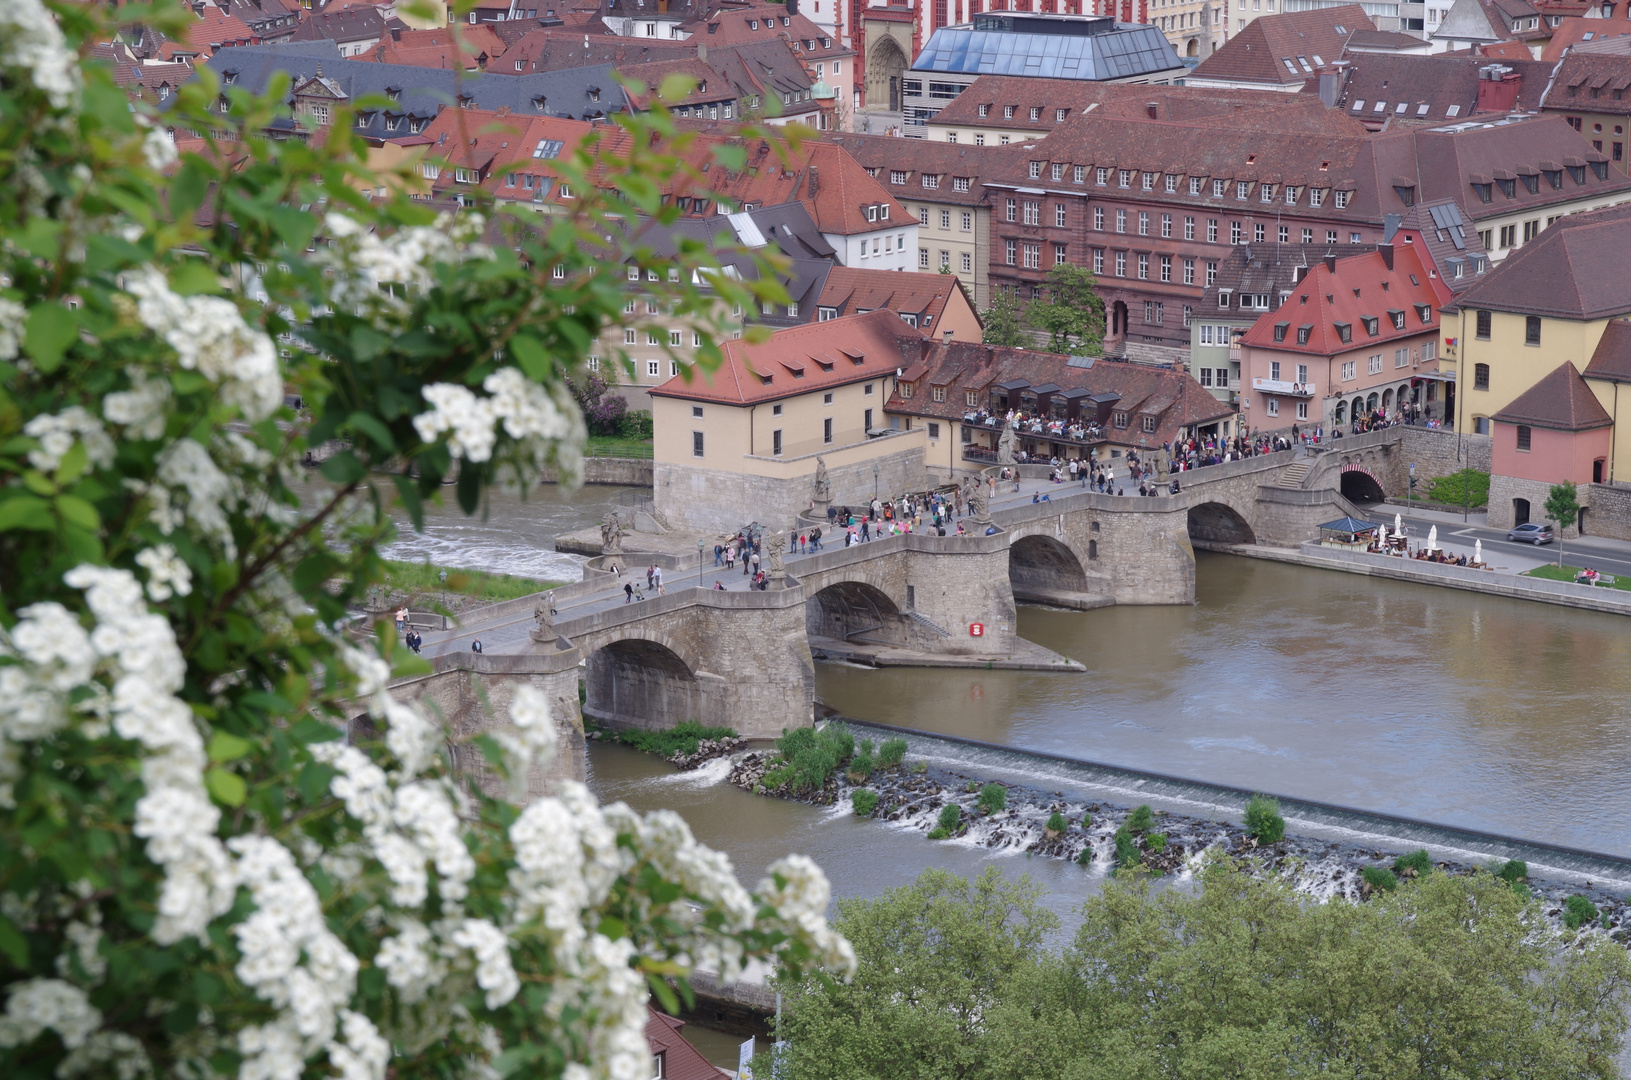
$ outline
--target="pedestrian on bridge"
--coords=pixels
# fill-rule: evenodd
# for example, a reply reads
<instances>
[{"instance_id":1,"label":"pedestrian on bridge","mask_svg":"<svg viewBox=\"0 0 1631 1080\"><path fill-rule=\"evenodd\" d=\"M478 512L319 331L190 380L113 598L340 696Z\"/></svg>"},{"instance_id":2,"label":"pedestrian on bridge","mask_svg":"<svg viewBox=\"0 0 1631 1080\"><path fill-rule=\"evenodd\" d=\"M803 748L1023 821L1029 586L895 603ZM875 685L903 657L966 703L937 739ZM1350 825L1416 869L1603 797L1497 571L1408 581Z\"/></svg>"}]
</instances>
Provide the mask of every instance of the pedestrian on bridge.
<instances>
[{"instance_id":1,"label":"pedestrian on bridge","mask_svg":"<svg viewBox=\"0 0 1631 1080\"><path fill-rule=\"evenodd\" d=\"M653 574L652 583L657 595L665 595L666 591L663 580L662 568L653 566Z\"/></svg>"},{"instance_id":2,"label":"pedestrian on bridge","mask_svg":"<svg viewBox=\"0 0 1631 1080\"><path fill-rule=\"evenodd\" d=\"M714 549L715 561L714 566L717 567L723 565L725 548L722 544L716 543Z\"/></svg>"}]
</instances>

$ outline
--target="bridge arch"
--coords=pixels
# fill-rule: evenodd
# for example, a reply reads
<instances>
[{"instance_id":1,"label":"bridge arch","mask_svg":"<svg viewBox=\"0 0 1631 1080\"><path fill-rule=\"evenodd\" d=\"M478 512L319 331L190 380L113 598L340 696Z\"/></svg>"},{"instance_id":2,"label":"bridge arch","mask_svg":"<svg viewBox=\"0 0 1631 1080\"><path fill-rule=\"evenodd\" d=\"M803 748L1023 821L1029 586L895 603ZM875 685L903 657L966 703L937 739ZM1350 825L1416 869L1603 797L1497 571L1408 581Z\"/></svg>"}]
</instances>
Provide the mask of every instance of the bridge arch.
<instances>
[{"instance_id":1,"label":"bridge arch","mask_svg":"<svg viewBox=\"0 0 1631 1080\"><path fill-rule=\"evenodd\" d=\"M673 642L665 642L656 634L621 637L598 646L586 659L584 714L618 728L666 729L685 720L706 720L703 688L692 666L677 652Z\"/></svg>"},{"instance_id":2,"label":"bridge arch","mask_svg":"<svg viewBox=\"0 0 1631 1080\"><path fill-rule=\"evenodd\" d=\"M1015 538L1009 548L1009 580L1016 599L1049 602L1049 597L1060 592L1084 593L1089 591L1088 577L1081 559L1070 546L1048 534L1032 534ZM1090 560L1096 552L1096 541L1090 541Z\"/></svg>"},{"instance_id":3,"label":"bridge arch","mask_svg":"<svg viewBox=\"0 0 1631 1080\"><path fill-rule=\"evenodd\" d=\"M1188 532L1191 540L1225 544L1256 544L1257 538L1248 518L1233 507L1222 501L1209 501L1190 507L1188 514Z\"/></svg>"},{"instance_id":4,"label":"bridge arch","mask_svg":"<svg viewBox=\"0 0 1631 1080\"><path fill-rule=\"evenodd\" d=\"M1385 487L1370 468L1358 463L1351 463L1343 466L1339 481L1340 492L1344 498L1357 503L1375 503L1384 501L1386 496Z\"/></svg>"}]
</instances>

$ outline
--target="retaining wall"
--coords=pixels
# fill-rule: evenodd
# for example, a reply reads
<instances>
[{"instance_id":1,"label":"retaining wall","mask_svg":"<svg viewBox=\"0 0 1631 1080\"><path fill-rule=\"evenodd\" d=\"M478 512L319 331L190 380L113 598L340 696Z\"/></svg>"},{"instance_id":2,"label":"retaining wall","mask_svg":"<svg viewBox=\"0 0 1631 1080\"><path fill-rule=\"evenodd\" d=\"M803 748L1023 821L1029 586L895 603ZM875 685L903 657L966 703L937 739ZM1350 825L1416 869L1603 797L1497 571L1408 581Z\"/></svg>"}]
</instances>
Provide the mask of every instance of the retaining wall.
<instances>
[{"instance_id":1,"label":"retaining wall","mask_svg":"<svg viewBox=\"0 0 1631 1080\"><path fill-rule=\"evenodd\" d=\"M654 462L651 458L587 457L584 462L584 484L641 487L653 486ZM540 482L553 484L559 482L558 474L553 469L545 469Z\"/></svg>"}]
</instances>

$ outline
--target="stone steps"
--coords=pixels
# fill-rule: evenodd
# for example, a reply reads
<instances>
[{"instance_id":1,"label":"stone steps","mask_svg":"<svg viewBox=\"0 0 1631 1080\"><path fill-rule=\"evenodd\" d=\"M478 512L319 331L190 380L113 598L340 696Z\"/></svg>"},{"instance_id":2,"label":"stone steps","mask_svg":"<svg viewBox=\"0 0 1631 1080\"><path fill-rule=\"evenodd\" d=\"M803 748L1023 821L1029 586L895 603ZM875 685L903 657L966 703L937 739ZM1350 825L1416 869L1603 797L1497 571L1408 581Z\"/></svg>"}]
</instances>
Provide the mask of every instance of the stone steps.
<instances>
[{"instance_id":1,"label":"stone steps","mask_svg":"<svg viewBox=\"0 0 1631 1080\"><path fill-rule=\"evenodd\" d=\"M1296 489L1301 487L1304 479L1312 468L1307 462L1293 462L1282 469L1275 482L1276 487Z\"/></svg>"}]
</instances>

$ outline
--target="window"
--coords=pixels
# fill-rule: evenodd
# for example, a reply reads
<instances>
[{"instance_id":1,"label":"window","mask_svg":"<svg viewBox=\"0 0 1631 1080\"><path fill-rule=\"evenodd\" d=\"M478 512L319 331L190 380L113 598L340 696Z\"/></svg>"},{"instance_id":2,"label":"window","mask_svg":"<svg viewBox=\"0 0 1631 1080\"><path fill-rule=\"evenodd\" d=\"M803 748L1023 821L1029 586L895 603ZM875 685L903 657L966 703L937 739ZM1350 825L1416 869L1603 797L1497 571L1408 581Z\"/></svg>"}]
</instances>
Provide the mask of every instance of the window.
<instances>
[{"instance_id":1,"label":"window","mask_svg":"<svg viewBox=\"0 0 1631 1080\"><path fill-rule=\"evenodd\" d=\"M1029 111L1029 121L1036 122L1040 120L1041 112L1041 107L1037 106L1032 106Z\"/></svg>"},{"instance_id":2,"label":"window","mask_svg":"<svg viewBox=\"0 0 1631 1080\"><path fill-rule=\"evenodd\" d=\"M919 248L919 267L926 270L930 264L930 260L929 249L925 248Z\"/></svg>"},{"instance_id":3,"label":"window","mask_svg":"<svg viewBox=\"0 0 1631 1080\"><path fill-rule=\"evenodd\" d=\"M1154 185L1155 174L1151 172L1143 172L1141 175L1141 188L1145 191L1153 191Z\"/></svg>"},{"instance_id":4,"label":"window","mask_svg":"<svg viewBox=\"0 0 1631 1080\"><path fill-rule=\"evenodd\" d=\"M1532 428L1527 425L1516 425L1516 449L1521 452L1530 452L1532 443Z\"/></svg>"},{"instance_id":5,"label":"window","mask_svg":"<svg viewBox=\"0 0 1631 1080\"><path fill-rule=\"evenodd\" d=\"M600 356L591 353L587 358L587 366L590 371L598 371L600 366Z\"/></svg>"},{"instance_id":6,"label":"window","mask_svg":"<svg viewBox=\"0 0 1631 1080\"><path fill-rule=\"evenodd\" d=\"M823 440L824 444L830 444L834 442L833 427L833 421L830 417L823 420Z\"/></svg>"},{"instance_id":7,"label":"window","mask_svg":"<svg viewBox=\"0 0 1631 1080\"><path fill-rule=\"evenodd\" d=\"M1254 241L1260 243L1264 241L1265 237L1265 226L1260 223L1254 225Z\"/></svg>"},{"instance_id":8,"label":"window","mask_svg":"<svg viewBox=\"0 0 1631 1080\"><path fill-rule=\"evenodd\" d=\"M1162 214L1161 219L1161 236L1164 238L1171 238L1172 234L1172 216L1169 214Z\"/></svg>"},{"instance_id":9,"label":"window","mask_svg":"<svg viewBox=\"0 0 1631 1080\"><path fill-rule=\"evenodd\" d=\"M818 321L829 321L837 318L837 314L836 307L822 306L818 308Z\"/></svg>"},{"instance_id":10,"label":"window","mask_svg":"<svg viewBox=\"0 0 1631 1080\"><path fill-rule=\"evenodd\" d=\"M1308 344L1311 334L1313 328L1311 324L1304 324L1298 327L1297 338L1297 344L1304 345Z\"/></svg>"},{"instance_id":11,"label":"window","mask_svg":"<svg viewBox=\"0 0 1631 1080\"><path fill-rule=\"evenodd\" d=\"M1411 349L1407 347L1395 349L1395 369L1409 367Z\"/></svg>"},{"instance_id":12,"label":"window","mask_svg":"<svg viewBox=\"0 0 1631 1080\"><path fill-rule=\"evenodd\" d=\"M1489 385L1490 369L1488 364L1483 363L1475 364L1474 371L1474 388L1480 390L1489 390Z\"/></svg>"},{"instance_id":13,"label":"window","mask_svg":"<svg viewBox=\"0 0 1631 1080\"><path fill-rule=\"evenodd\" d=\"M1067 253L1067 246L1063 244L1054 244L1054 265L1063 265L1068 262Z\"/></svg>"},{"instance_id":14,"label":"window","mask_svg":"<svg viewBox=\"0 0 1631 1080\"><path fill-rule=\"evenodd\" d=\"M1147 415L1141 416L1141 426L1143 431L1147 433L1152 433L1156 431L1157 425L1156 417Z\"/></svg>"},{"instance_id":15,"label":"window","mask_svg":"<svg viewBox=\"0 0 1631 1080\"><path fill-rule=\"evenodd\" d=\"M863 419L863 431L870 432L873 428L873 420L874 410L870 408L864 410Z\"/></svg>"},{"instance_id":16,"label":"window","mask_svg":"<svg viewBox=\"0 0 1631 1080\"><path fill-rule=\"evenodd\" d=\"M1499 246L1503 248L1510 248L1516 246L1516 225L1504 225L1500 227L1499 233L1500 239Z\"/></svg>"},{"instance_id":17,"label":"window","mask_svg":"<svg viewBox=\"0 0 1631 1080\"><path fill-rule=\"evenodd\" d=\"M1137 275L1140 280L1148 280L1149 274L1149 255L1146 253L1139 253L1137 257L1137 265L1138 271Z\"/></svg>"},{"instance_id":18,"label":"window","mask_svg":"<svg viewBox=\"0 0 1631 1080\"><path fill-rule=\"evenodd\" d=\"M1237 221L1232 221L1230 225L1230 243L1234 245L1238 245L1242 243L1243 235L1243 227L1241 222Z\"/></svg>"},{"instance_id":19,"label":"window","mask_svg":"<svg viewBox=\"0 0 1631 1080\"><path fill-rule=\"evenodd\" d=\"M961 253L961 272L966 273L972 272L972 257L970 252L965 251Z\"/></svg>"},{"instance_id":20,"label":"window","mask_svg":"<svg viewBox=\"0 0 1631 1080\"><path fill-rule=\"evenodd\" d=\"M649 377L658 377L660 374L660 362L656 360L647 360L647 373Z\"/></svg>"},{"instance_id":21,"label":"window","mask_svg":"<svg viewBox=\"0 0 1631 1080\"><path fill-rule=\"evenodd\" d=\"M1350 343L1352 340L1352 327L1350 323L1342 322L1336 322L1334 326L1338 335L1339 340L1344 343Z\"/></svg>"},{"instance_id":22,"label":"window","mask_svg":"<svg viewBox=\"0 0 1631 1080\"><path fill-rule=\"evenodd\" d=\"M863 395L866 396L873 396L875 384L871 383L864 384Z\"/></svg>"},{"instance_id":23,"label":"window","mask_svg":"<svg viewBox=\"0 0 1631 1080\"><path fill-rule=\"evenodd\" d=\"M1186 304L1183 308L1183 326L1187 328L1191 325L1193 314L1193 307Z\"/></svg>"},{"instance_id":24,"label":"window","mask_svg":"<svg viewBox=\"0 0 1631 1080\"><path fill-rule=\"evenodd\" d=\"M1067 226L1067 206L1063 203L1058 203L1055 207L1055 226L1061 228Z\"/></svg>"},{"instance_id":25,"label":"window","mask_svg":"<svg viewBox=\"0 0 1631 1080\"><path fill-rule=\"evenodd\" d=\"M1041 170L1042 162L1033 160L1028 163L1028 176L1032 179L1037 179L1041 177Z\"/></svg>"},{"instance_id":26,"label":"window","mask_svg":"<svg viewBox=\"0 0 1631 1080\"><path fill-rule=\"evenodd\" d=\"M1105 186L1108 182L1108 168L1102 167L1098 167L1095 171L1095 183L1099 186Z\"/></svg>"},{"instance_id":27,"label":"window","mask_svg":"<svg viewBox=\"0 0 1631 1080\"><path fill-rule=\"evenodd\" d=\"M1113 423L1116 428L1121 429L1125 429L1128 425L1128 413L1125 411L1115 411L1113 414Z\"/></svg>"},{"instance_id":28,"label":"window","mask_svg":"<svg viewBox=\"0 0 1631 1080\"><path fill-rule=\"evenodd\" d=\"M971 178L967 177L955 177L953 187L955 192L969 192L971 189Z\"/></svg>"},{"instance_id":29,"label":"window","mask_svg":"<svg viewBox=\"0 0 1631 1080\"><path fill-rule=\"evenodd\" d=\"M920 183L923 188L933 190L938 189L939 174L922 174L920 177Z\"/></svg>"},{"instance_id":30,"label":"window","mask_svg":"<svg viewBox=\"0 0 1631 1080\"><path fill-rule=\"evenodd\" d=\"M926 227L929 225L929 211L927 207L920 207L918 211L919 221L920 225Z\"/></svg>"},{"instance_id":31,"label":"window","mask_svg":"<svg viewBox=\"0 0 1631 1080\"><path fill-rule=\"evenodd\" d=\"M1003 117L1006 119L1012 119L1015 114L1016 106L1008 105L1004 107Z\"/></svg>"},{"instance_id":32,"label":"window","mask_svg":"<svg viewBox=\"0 0 1631 1080\"><path fill-rule=\"evenodd\" d=\"M1172 256L1168 255L1160 255L1160 267L1159 280L1163 282L1170 282L1172 279Z\"/></svg>"},{"instance_id":33,"label":"window","mask_svg":"<svg viewBox=\"0 0 1631 1080\"><path fill-rule=\"evenodd\" d=\"M1103 231L1105 226L1105 214L1103 206L1095 206L1093 210L1093 226L1095 230Z\"/></svg>"},{"instance_id":34,"label":"window","mask_svg":"<svg viewBox=\"0 0 1631 1080\"><path fill-rule=\"evenodd\" d=\"M1209 387L1213 386L1213 369L1209 368L1199 368L1197 372L1198 382L1204 387Z\"/></svg>"},{"instance_id":35,"label":"window","mask_svg":"<svg viewBox=\"0 0 1631 1080\"><path fill-rule=\"evenodd\" d=\"M1127 229L1127 211L1119 208L1116 212L1116 231L1119 233L1126 233Z\"/></svg>"},{"instance_id":36,"label":"window","mask_svg":"<svg viewBox=\"0 0 1631 1080\"><path fill-rule=\"evenodd\" d=\"M799 314L799 310L797 302L790 302L786 307L786 313L789 318L796 318Z\"/></svg>"},{"instance_id":37,"label":"window","mask_svg":"<svg viewBox=\"0 0 1631 1080\"><path fill-rule=\"evenodd\" d=\"M1481 340L1489 340L1491 336L1492 312L1485 310L1479 310L1476 314L1476 337Z\"/></svg>"},{"instance_id":38,"label":"window","mask_svg":"<svg viewBox=\"0 0 1631 1080\"><path fill-rule=\"evenodd\" d=\"M1073 167L1073 183L1077 184L1081 184L1085 183L1086 171L1086 166L1077 165Z\"/></svg>"},{"instance_id":39,"label":"window","mask_svg":"<svg viewBox=\"0 0 1631 1080\"><path fill-rule=\"evenodd\" d=\"M1013 240L1005 240L1005 265L1016 265L1017 249L1017 241Z\"/></svg>"},{"instance_id":40,"label":"window","mask_svg":"<svg viewBox=\"0 0 1631 1080\"><path fill-rule=\"evenodd\" d=\"M1428 361L1436 358L1436 342L1430 340L1423 342L1421 349L1421 360Z\"/></svg>"},{"instance_id":41,"label":"window","mask_svg":"<svg viewBox=\"0 0 1631 1080\"><path fill-rule=\"evenodd\" d=\"M1305 401L1298 401L1296 404L1296 415L1299 420L1308 420L1308 403Z\"/></svg>"},{"instance_id":42,"label":"window","mask_svg":"<svg viewBox=\"0 0 1631 1080\"><path fill-rule=\"evenodd\" d=\"M634 345L638 343L635 329L625 329L624 334L624 343L627 345Z\"/></svg>"},{"instance_id":43,"label":"window","mask_svg":"<svg viewBox=\"0 0 1631 1080\"><path fill-rule=\"evenodd\" d=\"M1050 180L1058 182L1063 180L1064 163L1053 163L1050 167Z\"/></svg>"},{"instance_id":44,"label":"window","mask_svg":"<svg viewBox=\"0 0 1631 1080\"><path fill-rule=\"evenodd\" d=\"M950 251L943 249L939 251L939 268L944 271L950 269Z\"/></svg>"},{"instance_id":45,"label":"window","mask_svg":"<svg viewBox=\"0 0 1631 1080\"><path fill-rule=\"evenodd\" d=\"M1005 200L1005 221L1014 223L1017 219L1017 199L1010 197Z\"/></svg>"},{"instance_id":46,"label":"window","mask_svg":"<svg viewBox=\"0 0 1631 1080\"><path fill-rule=\"evenodd\" d=\"M1269 416L1278 416L1279 410L1279 398L1270 397L1266 399L1266 411Z\"/></svg>"},{"instance_id":47,"label":"window","mask_svg":"<svg viewBox=\"0 0 1631 1080\"><path fill-rule=\"evenodd\" d=\"M1303 228L1301 235L1303 244L1312 244L1314 237L1314 231L1310 228Z\"/></svg>"},{"instance_id":48,"label":"window","mask_svg":"<svg viewBox=\"0 0 1631 1080\"><path fill-rule=\"evenodd\" d=\"M1166 174L1164 182L1166 194L1176 193L1178 177L1174 174Z\"/></svg>"},{"instance_id":49,"label":"window","mask_svg":"<svg viewBox=\"0 0 1631 1080\"><path fill-rule=\"evenodd\" d=\"M1218 272L1218 263L1214 260L1208 260L1206 264L1205 286L1208 287L1215 285Z\"/></svg>"},{"instance_id":50,"label":"window","mask_svg":"<svg viewBox=\"0 0 1631 1080\"><path fill-rule=\"evenodd\" d=\"M682 332L679 330L670 330L669 335L669 345L672 347L677 347L682 345Z\"/></svg>"},{"instance_id":51,"label":"window","mask_svg":"<svg viewBox=\"0 0 1631 1080\"><path fill-rule=\"evenodd\" d=\"M1036 243L1025 243L1024 248L1024 267L1028 269L1038 269L1040 265L1040 245Z\"/></svg>"},{"instance_id":52,"label":"window","mask_svg":"<svg viewBox=\"0 0 1631 1080\"><path fill-rule=\"evenodd\" d=\"M1338 210L1347 208L1351 194L1351 192L1343 190L1339 190L1335 192L1335 206Z\"/></svg>"},{"instance_id":53,"label":"window","mask_svg":"<svg viewBox=\"0 0 1631 1080\"><path fill-rule=\"evenodd\" d=\"M1186 216L1184 220L1184 239L1192 242L1195 238L1195 218L1192 216Z\"/></svg>"},{"instance_id":54,"label":"window","mask_svg":"<svg viewBox=\"0 0 1631 1080\"><path fill-rule=\"evenodd\" d=\"M1248 181L1237 181L1235 196L1237 200L1243 201L1249 198L1251 183Z\"/></svg>"},{"instance_id":55,"label":"window","mask_svg":"<svg viewBox=\"0 0 1631 1080\"><path fill-rule=\"evenodd\" d=\"M700 458L704 457L704 433L701 431L693 431L692 436L692 451L693 457Z\"/></svg>"},{"instance_id":56,"label":"window","mask_svg":"<svg viewBox=\"0 0 1631 1080\"><path fill-rule=\"evenodd\" d=\"M1356 361L1347 361L1342 364L1341 369L1341 377L1343 381L1349 381L1356 378Z\"/></svg>"},{"instance_id":57,"label":"window","mask_svg":"<svg viewBox=\"0 0 1631 1080\"><path fill-rule=\"evenodd\" d=\"M1102 276L1104 269L1104 262L1105 250L1102 248L1094 248L1092 251L1092 258L1093 272L1097 275Z\"/></svg>"},{"instance_id":58,"label":"window","mask_svg":"<svg viewBox=\"0 0 1631 1080\"><path fill-rule=\"evenodd\" d=\"M1207 243L1218 243L1219 224L1218 219L1209 217L1207 225Z\"/></svg>"},{"instance_id":59,"label":"window","mask_svg":"<svg viewBox=\"0 0 1631 1080\"><path fill-rule=\"evenodd\" d=\"M1124 251L1117 251L1115 255L1115 277L1126 277L1126 261L1127 253Z\"/></svg>"},{"instance_id":60,"label":"window","mask_svg":"<svg viewBox=\"0 0 1631 1080\"><path fill-rule=\"evenodd\" d=\"M951 212L948 210L941 210L939 217L939 227L944 230L949 230L951 226Z\"/></svg>"},{"instance_id":61,"label":"window","mask_svg":"<svg viewBox=\"0 0 1631 1080\"><path fill-rule=\"evenodd\" d=\"M1368 336L1373 337L1378 336L1379 330L1379 318L1372 316L1362 316L1361 319L1363 325Z\"/></svg>"},{"instance_id":62,"label":"window","mask_svg":"<svg viewBox=\"0 0 1631 1080\"><path fill-rule=\"evenodd\" d=\"M1541 318L1537 316L1526 316L1525 345L1538 346L1541 342Z\"/></svg>"},{"instance_id":63,"label":"window","mask_svg":"<svg viewBox=\"0 0 1631 1080\"><path fill-rule=\"evenodd\" d=\"M971 231L972 225L972 213L968 211L962 211L960 219L960 230L966 232Z\"/></svg>"},{"instance_id":64,"label":"window","mask_svg":"<svg viewBox=\"0 0 1631 1080\"><path fill-rule=\"evenodd\" d=\"M1191 258L1185 258L1183 261L1183 283L1187 285L1193 285L1195 282L1195 260Z\"/></svg>"},{"instance_id":65,"label":"window","mask_svg":"<svg viewBox=\"0 0 1631 1080\"><path fill-rule=\"evenodd\" d=\"M1140 211L1138 215L1138 235L1145 236L1149 236L1150 217L1149 213Z\"/></svg>"},{"instance_id":66,"label":"window","mask_svg":"<svg viewBox=\"0 0 1631 1080\"><path fill-rule=\"evenodd\" d=\"M912 398L914 390L914 385L909 382L900 382L897 387L900 396L903 400Z\"/></svg>"},{"instance_id":67,"label":"window","mask_svg":"<svg viewBox=\"0 0 1631 1080\"><path fill-rule=\"evenodd\" d=\"M1383 366L1383 358L1381 354L1376 354L1368 357L1368 372L1372 375L1381 373Z\"/></svg>"},{"instance_id":68,"label":"window","mask_svg":"<svg viewBox=\"0 0 1631 1080\"><path fill-rule=\"evenodd\" d=\"M1130 188L1134 171L1123 169L1118 171L1118 186L1122 188Z\"/></svg>"},{"instance_id":69,"label":"window","mask_svg":"<svg viewBox=\"0 0 1631 1080\"><path fill-rule=\"evenodd\" d=\"M1200 196L1201 192L1202 179L1199 177L1189 177L1188 194L1191 196Z\"/></svg>"},{"instance_id":70,"label":"window","mask_svg":"<svg viewBox=\"0 0 1631 1080\"><path fill-rule=\"evenodd\" d=\"M1226 193L1227 180L1215 179L1212 185L1212 197L1217 198L1224 198Z\"/></svg>"},{"instance_id":71,"label":"window","mask_svg":"<svg viewBox=\"0 0 1631 1080\"><path fill-rule=\"evenodd\" d=\"M1040 224L1040 203L1028 201L1024 204L1024 224L1030 226L1035 226Z\"/></svg>"},{"instance_id":72,"label":"window","mask_svg":"<svg viewBox=\"0 0 1631 1080\"><path fill-rule=\"evenodd\" d=\"M940 436L940 424L933 422L927 424L928 430L928 437L932 439L938 439Z\"/></svg>"}]
</instances>

